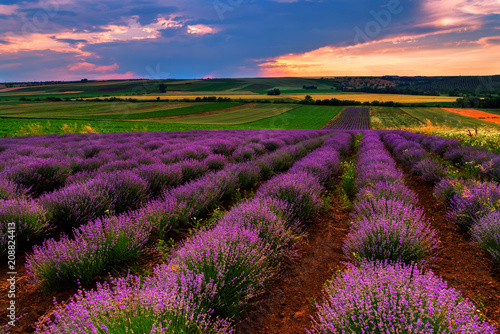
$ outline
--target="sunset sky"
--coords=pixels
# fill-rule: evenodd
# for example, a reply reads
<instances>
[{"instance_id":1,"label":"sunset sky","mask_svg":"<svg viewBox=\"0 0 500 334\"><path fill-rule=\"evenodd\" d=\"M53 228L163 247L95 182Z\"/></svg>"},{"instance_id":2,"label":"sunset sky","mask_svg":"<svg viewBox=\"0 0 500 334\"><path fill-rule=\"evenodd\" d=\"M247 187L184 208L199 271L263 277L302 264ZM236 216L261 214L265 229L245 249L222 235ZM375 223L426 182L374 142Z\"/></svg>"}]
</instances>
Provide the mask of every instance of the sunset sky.
<instances>
[{"instance_id":1,"label":"sunset sky","mask_svg":"<svg viewBox=\"0 0 500 334\"><path fill-rule=\"evenodd\" d=\"M500 0L246 0L56 0L26 1L0 0L0 82L92 79L237 77L286 76L480 75L500 74Z\"/></svg>"}]
</instances>

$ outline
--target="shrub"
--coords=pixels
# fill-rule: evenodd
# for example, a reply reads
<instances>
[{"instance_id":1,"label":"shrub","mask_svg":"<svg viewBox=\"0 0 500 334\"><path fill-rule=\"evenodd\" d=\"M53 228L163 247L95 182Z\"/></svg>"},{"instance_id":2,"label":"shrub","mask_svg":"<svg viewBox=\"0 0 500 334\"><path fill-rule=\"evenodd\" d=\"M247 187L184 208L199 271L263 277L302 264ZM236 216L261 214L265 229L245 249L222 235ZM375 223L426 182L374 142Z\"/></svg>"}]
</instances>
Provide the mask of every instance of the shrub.
<instances>
[{"instance_id":1,"label":"shrub","mask_svg":"<svg viewBox=\"0 0 500 334\"><path fill-rule=\"evenodd\" d=\"M2 178L0 178L0 200L4 200L13 199L17 198L24 197L25 193L25 191L20 188L17 184L9 180Z\"/></svg>"},{"instance_id":2,"label":"shrub","mask_svg":"<svg viewBox=\"0 0 500 334\"><path fill-rule=\"evenodd\" d=\"M422 220L424 215L422 209L414 207L413 205L409 205L404 201L388 198L366 198L358 201L354 204L354 209L353 216L355 217L355 221L358 220L369 219L373 216L384 215L391 218L398 218L406 220L413 220L417 221Z\"/></svg>"},{"instance_id":3,"label":"shrub","mask_svg":"<svg viewBox=\"0 0 500 334\"><path fill-rule=\"evenodd\" d=\"M117 172L101 174L97 177L98 183L102 182L105 186L112 201L112 208L117 214L130 210L135 210L141 206L147 199L148 195L148 186L147 182L132 171L117 171Z\"/></svg>"},{"instance_id":4,"label":"shrub","mask_svg":"<svg viewBox=\"0 0 500 334\"><path fill-rule=\"evenodd\" d=\"M447 176L447 169L442 165L436 162L429 158L426 158L416 163L412 169L414 173L421 175L421 179L433 185L440 181L443 178Z\"/></svg>"},{"instance_id":5,"label":"shrub","mask_svg":"<svg viewBox=\"0 0 500 334\"><path fill-rule=\"evenodd\" d=\"M69 175L70 170L69 165L61 161L53 159L30 158L30 160L22 161L12 166L7 168L3 171L4 177L29 190L29 192L35 196L39 196L44 192L50 192L62 186L65 180Z\"/></svg>"},{"instance_id":6,"label":"shrub","mask_svg":"<svg viewBox=\"0 0 500 334\"><path fill-rule=\"evenodd\" d=\"M369 260L367 261L384 260L403 262L407 264L423 261L437 249L439 243L435 232L425 220L421 216L416 221L413 216L399 217L392 217L388 215L380 214L382 215L374 215L369 218L364 218L356 221L356 229L350 232L344 246L344 254L353 260L358 261Z\"/></svg>"},{"instance_id":7,"label":"shrub","mask_svg":"<svg viewBox=\"0 0 500 334\"><path fill-rule=\"evenodd\" d=\"M182 170L182 182L185 182L196 179L201 177L207 173L208 169L207 165L202 161L192 159L188 159L178 163Z\"/></svg>"},{"instance_id":8,"label":"shrub","mask_svg":"<svg viewBox=\"0 0 500 334\"><path fill-rule=\"evenodd\" d=\"M64 236L58 241L51 239L47 240L40 246L35 246L32 254L28 255L26 267L35 284L46 293L78 282L87 283L112 265L116 265L137 257L150 236L151 225L131 215L120 215L97 220L74 230L74 239Z\"/></svg>"},{"instance_id":9,"label":"shrub","mask_svg":"<svg viewBox=\"0 0 500 334\"><path fill-rule=\"evenodd\" d=\"M112 280L112 285L105 283L98 283L96 289L88 291L79 290L68 303L59 305L54 313L54 321L39 325L37 333L46 334L81 333L83 328L88 332L102 333L106 331L110 333L147 333L151 334L168 333L203 334L216 334L233 333L226 321L212 320L212 314L208 311L200 310L197 300L210 298L212 290L207 288L202 278L198 276L171 273L166 280L155 279L145 285L139 277L133 276Z\"/></svg>"},{"instance_id":10,"label":"shrub","mask_svg":"<svg viewBox=\"0 0 500 334\"><path fill-rule=\"evenodd\" d=\"M418 199L415 193L408 188L405 184L389 182L387 181L378 181L374 183L364 187L359 190L358 197L359 200L366 199L391 199L404 202L409 205L418 203Z\"/></svg>"},{"instance_id":11,"label":"shrub","mask_svg":"<svg viewBox=\"0 0 500 334\"><path fill-rule=\"evenodd\" d=\"M318 310L314 320L314 329L308 333L478 333L495 333L494 327L481 320L478 311L471 302L463 298L459 292L449 287L438 277L431 272L421 272L415 265L408 265L370 262L362 264L359 268L351 266L349 270L344 272L328 283L324 291L325 301L320 304L315 304Z\"/></svg>"},{"instance_id":12,"label":"shrub","mask_svg":"<svg viewBox=\"0 0 500 334\"><path fill-rule=\"evenodd\" d=\"M138 168L134 171L142 178L147 181L148 193L154 198L155 198L162 194L166 189L178 186L182 181L182 168L177 164L173 164L167 165L160 163L148 165L143 165Z\"/></svg>"},{"instance_id":13,"label":"shrub","mask_svg":"<svg viewBox=\"0 0 500 334\"><path fill-rule=\"evenodd\" d=\"M478 220L492 211L500 209L500 185L495 182L478 182L471 185L467 185L458 193L453 196L450 202L450 206L447 215L448 219L458 224L466 230L470 229Z\"/></svg>"},{"instance_id":14,"label":"shrub","mask_svg":"<svg viewBox=\"0 0 500 334\"><path fill-rule=\"evenodd\" d=\"M321 194L324 189L315 177L303 172L298 173L289 173L282 175L278 175L260 187L256 194L257 197L269 197L277 199L289 204L293 215L293 218L303 222L310 221L322 208Z\"/></svg>"},{"instance_id":15,"label":"shrub","mask_svg":"<svg viewBox=\"0 0 500 334\"><path fill-rule=\"evenodd\" d=\"M252 200L246 201L234 207L221 218L218 223L220 225L234 225L239 228L255 230L260 239L264 239L271 249L271 254L277 257L272 261L277 261L285 257L291 257L294 253L292 247L300 233L298 224L290 221L290 206L283 202L278 200L267 198L258 198Z\"/></svg>"},{"instance_id":16,"label":"shrub","mask_svg":"<svg viewBox=\"0 0 500 334\"><path fill-rule=\"evenodd\" d=\"M490 213L479 219L477 223L472 228L471 233L476 243L482 248L486 251L490 253L493 258L500 263L500 211L497 210Z\"/></svg>"},{"instance_id":17,"label":"shrub","mask_svg":"<svg viewBox=\"0 0 500 334\"><path fill-rule=\"evenodd\" d=\"M109 212L112 208L113 200L106 184L102 180L94 179L84 183L78 183L67 186L57 191L45 195L40 198L40 202L48 212L48 216L53 223L57 226L65 228L67 232L73 227L77 227L102 216Z\"/></svg>"},{"instance_id":18,"label":"shrub","mask_svg":"<svg viewBox=\"0 0 500 334\"><path fill-rule=\"evenodd\" d=\"M9 235L11 235L8 231L10 226L14 227L15 243L16 248L20 244L38 237L47 232L49 225L46 216L47 212L38 204L32 200L22 199L12 199L4 200L0 199L0 256L2 257L7 254Z\"/></svg>"},{"instance_id":19,"label":"shrub","mask_svg":"<svg viewBox=\"0 0 500 334\"><path fill-rule=\"evenodd\" d=\"M212 282L215 287L213 297L199 301L207 309L213 309L216 315L224 317L235 317L241 313L243 304L256 295L274 274L274 269L270 265L269 258L273 258L270 247L258 235L254 230L241 228L240 226L230 224L217 225L215 229L202 232L190 239L174 252L171 259L167 265L162 266L165 271L171 268L187 273L191 273L196 276L202 275L205 282Z\"/></svg>"},{"instance_id":20,"label":"shrub","mask_svg":"<svg viewBox=\"0 0 500 334\"><path fill-rule=\"evenodd\" d=\"M481 167L481 174L485 175L487 178L493 181L500 182L500 157L496 158L484 163Z\"/></svg>"}]
</instances>

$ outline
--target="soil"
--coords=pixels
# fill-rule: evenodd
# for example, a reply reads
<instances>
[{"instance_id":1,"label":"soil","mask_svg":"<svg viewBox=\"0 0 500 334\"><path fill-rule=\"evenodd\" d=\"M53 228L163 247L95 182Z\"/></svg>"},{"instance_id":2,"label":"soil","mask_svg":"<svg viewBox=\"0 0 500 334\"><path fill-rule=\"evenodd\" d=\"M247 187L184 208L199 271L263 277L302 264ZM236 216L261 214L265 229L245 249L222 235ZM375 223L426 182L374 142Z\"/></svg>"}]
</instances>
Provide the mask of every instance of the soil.
<instances>
[{"instance_id":1,"label":"soil","mask_svg":"<svg viewBox=\"0 0 500 334\"><path fill-rule=\"evenodd\" d=\"M405 175L405 182L418 196L418 205L422 207L433 228L437 230L441 243L442 249L440 249L436 260L430 263L431 270L446 281L449 286L461 292L465 297L474 302L476 306L496 328L500 331L500 272L492 257L473 244L469 235L458 226L446 220L447 206L439 205L432 195L433 187L425 183L417 176L409 174L407 169Z\"/></svg>"},{"instance_id":2,"label":"soil","mask_svg":"<svg viewBox=\"0 0 500 334\"><path fill-rule=\"evenodd\" d=\"M315 300L320 301L322 294L322 288L325 282L330 279L337 271L345 268L345 258L342 251L343 242L349 230L349 210L338 200L334 200L329 210L323 214L307 227L307 236L299 246L300 257L285 264L280 278L268 287L264 298L260 297L244 320L239 323L236 328L236 333L240 334L261 333L270 334L285 333L289 334L296 333L304 333L306 328L312 325L311 317L315 312L313 305Z\"/></svg>"}]
</instances>

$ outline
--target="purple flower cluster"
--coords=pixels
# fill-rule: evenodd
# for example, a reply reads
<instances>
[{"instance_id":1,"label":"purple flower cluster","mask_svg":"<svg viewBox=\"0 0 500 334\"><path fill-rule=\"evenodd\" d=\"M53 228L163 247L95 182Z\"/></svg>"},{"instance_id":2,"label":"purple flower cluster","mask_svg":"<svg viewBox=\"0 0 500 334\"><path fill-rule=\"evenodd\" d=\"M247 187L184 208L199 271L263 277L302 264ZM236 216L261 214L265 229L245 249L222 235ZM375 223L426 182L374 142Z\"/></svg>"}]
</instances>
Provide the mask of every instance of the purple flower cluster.
<instances>
[{"instance_id":1,"label":"purple flower cluster","mask_svg":"<svg viewBox=\"0 0 500 334\"><path fill-rule=\"evenodd\" d=\"M113 279L111 285L107 283L97 285L97 289L88 291L81 290L74 296L70 302L62 305L54 312L54 320L41 324L36 331L41 334L90 333L124 333L128 332L137 333L160 334L177 333L196 334L200 333L223 334L233 333L228 322L217 319L213 320L212 310L204 310L199 307L198 300L203 300L211 298L213 294L213 287L205 283L202 276L192 276L179 272L170 274L168 278L163 281L157 280L144 283L139 277L131 276L121 279Z\"/></svg>"},{"instance_id":2,"label":"purple flower cluster","mask_svg":"<svg viewBox=\"0 0 500 334\"><path fill-rule=\"evenodd\" d=\"M372 183L379 181L384 181L398 183L403 183L403 175L401 171L396 168L396 164L384 146L380 139L380 136L375 132L365 132L364 136L359 148L356 168L357 186L360 188Z\"/></svg>"},{"instance_id":3,"label":"purple flower cluster","mask_svg":"<svg viewBox=\"0 0 500 334\"><path fill-rule=\"evenodd\" d=\"M27 271L39 288L47 292L79 282L87 283L104 270L112 266L134 258L139 254L145 244L149 240L151 228L146 219L140 219L143 217L129 214L125 214L97 220L73 230L74 238L72 239L63 235L59 241L52 239L47 240L40 246L35 246L32 253L27 256L26 265Z\"/></svg>"},{"instance_id":4,"label":"purple flower cluster","mask_svg":"<svg viewBox=\"0 0 500 334\"><path fill-rule=\"evenodd\" d=\"M353 138L351 134L344 133L338 134L324 142L322 146L306 156L306 157L295 163L289 172L306 172L316 177L322 185L324 185L335 176L338 176L340 172L341 154L340 152L347 153L351 145Z\"/></svg>"},{"instance_id":5,"label":"purple flower cluster","mask_svg":"<svg viewBox=\"0 0 500 334\"><path fill-rule=\"evenodd\" d=\"M482 320L473 304L431 272L423 272L414 265L393 264L385 262L364 263L358 268L353 266L328 283L324 291L325 295L325 301L317 305L318 311L314 321L314 329L308 333L450 333L463 333L490 334L495 333L495 328Z\"/></svg>"},{"instance_id":6,"label":"purple flower cluster","mask_svg":"<svg viewBox=\"0 0 500 334\"><path fill-rule=\"evenodd\" d=\"M44 192L49 192L62 186L65 180L69 176L70 168L66 163L52 158L24 158L23 161L6 168L1 172L2 176L29 190L29 192L35 196L38 196Z\"/></svg>"},{"instance_id":7,"label":"purple flower cluster","mask_svg":"<svg viewBox=\"0 0 500 334\"><path fill-rule=\"evenodd\" d=\"M492 211L500 209L500 184L493 182L473 182L475 183L465 185L450 199L450 206L447 215L448 219L458 224L467 231L480 219Z\"/></svg>"},{"instance_id":8,"label":"purple flower cluster","mask_svg":"<svg viewBox=\"0 0 500 334\"><path fill-rule=\"evenodd\" d=\"M9 199L19 198L25 196L25 191L24 191L15 183L9 180L2 178L0 178L0 199L6 200Z\"/></svg>"},{"instance_id":9,"label":"purple flower cluster","mask_svg":"<svg viewBox=\"0 0 500 334\"><path fill-rule=\"evenodd\" d=\"M495 210L480 218L475 225L471 228L471 234L476 243L486 251L490 253L493 258L498 262L500 262L500 210Z\"/></svg>"},{"instance_id":10,"label":"purple flower cluster","mask_svg":"<svg viewBox=\"0 0 500 334\"><path fill-rule=\"evenodd\" d=\"M323 205L321 198L321 194L324 189L320 184L317 178L309 173L302 172L290 173L276 176L265 184L260 187L256 194L256 197L268 197L277 199L289 204L292 208L291 211L294 218L303 222L309 221L322 209Z\"/></svg>"},{"instance_id":11,"label":"purple flower cluster","mask_svg":"<svg viewBox=\"0 0 500 334\"><path fill-rule=\"evenodd\" d=\"M46 217L46 211L38 204L35 201L23 198L17 198L15 199L0 199L0 257L4 257L7 253L9 236L8 231L9 224L14 224L14 228L16 247L21 244L39 237L45 233L49 227L48 221Z\"/></svg>"},{"instance_id":12,"label":"purple flower cluster","mask_svg":"<svg viewBox=\"0 0 500 334\"><path fill-rule=\"evenodd\" d=\"M388 260L408 263L425 261L438 247L439 242L434 231L424 217L422 210L414 206L417 200L416 195L404 185L402 173L397 169L394 161L383 145L378 134L374 132L365 132L359 149L357 162L358 174L358 183L361 187L354 205L353 224L344 247L344 252L348 258L357 261L363 261Z\"/></svg>"},{"instance_id":13,"label":"purple flower cluster","mask_svg":"<svg viewBox=\"0 0 500 334\"><path fill-rule=\"evenodd\" d=\"M435 184L448 175L448 172L442 163L437 162L429 157L422 145L415 141L407 139L397 131L384 133L383 138L384 142L400 162L410 167L414 173L420 175L422 180L431 184ZM436 140L435 138L427 137L421 141L434 148L432 152L437 154L442 151L443 148L449 148L456 147L455 142Z\"/></svg>"},{"instance_id":14,"label":"purple flower cluster","mask_svg":"<svg viewBox=\"0 0 500 334\"><path fill-rule=\"evenodd\" d=\"M374 261L381 260L398 261L410 264L410 263L423 261L439 248L439 242L436 236L436 232L432 229L427 221L423 219L422 215L415 217L411 215L396 215L384 213L382 214L372 215L368 218L358 218L355 224L356 229L350 232L344 245L344 252L352 261Z\"/></svg>"}]
</instances>

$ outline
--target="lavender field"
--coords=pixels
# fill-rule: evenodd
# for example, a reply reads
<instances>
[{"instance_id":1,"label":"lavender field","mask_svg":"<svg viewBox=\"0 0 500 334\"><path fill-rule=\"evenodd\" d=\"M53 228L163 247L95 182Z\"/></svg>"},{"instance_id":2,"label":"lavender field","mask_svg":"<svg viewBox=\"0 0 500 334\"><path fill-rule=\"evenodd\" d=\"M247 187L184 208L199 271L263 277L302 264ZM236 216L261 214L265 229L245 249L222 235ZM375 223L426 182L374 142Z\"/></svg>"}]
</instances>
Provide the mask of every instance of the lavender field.
<instances>
[{"instance_id":1,"label":"lavender field","mask_svg":"<svg viewBox=\"0 0 500 334\"><path fill-rule=\"evenodd\" d=\"M238 130L150 133L57 135L0 139L0 238L2 259L24 266L27 279L23 289L43 291L26 293L26 298L45 298L83 286L64 303L52 306L36 326L33 314L19 318L17 328L2 323L4 332L33 331L46 333L238 333L237 326L256 302L265 299L268 287L280 282L281 273L291 261L300 261L302 241L321 216L327 214L341 198L350 209L349 232L342 242L342 261L349 264L325 284L321 298L316 301L305 333L496 333L498 314L486 311L499 303L488 297L480 305L435 272L446 241L414 190L416 184L433 188L434 196L446 210L447 223L459 227L479 251L471 255L498 265L500 258L500 156L479 147L467 147L454 140L399 131L370 131L368 111L362 108L349 108L326 130ZM157 259L146 271L137 270L137 264L153 251ZM500 286L499 278L492 278L493 288ZM410 176L417 181L409 185Z\"/></svg>"}]
</instances>

